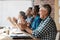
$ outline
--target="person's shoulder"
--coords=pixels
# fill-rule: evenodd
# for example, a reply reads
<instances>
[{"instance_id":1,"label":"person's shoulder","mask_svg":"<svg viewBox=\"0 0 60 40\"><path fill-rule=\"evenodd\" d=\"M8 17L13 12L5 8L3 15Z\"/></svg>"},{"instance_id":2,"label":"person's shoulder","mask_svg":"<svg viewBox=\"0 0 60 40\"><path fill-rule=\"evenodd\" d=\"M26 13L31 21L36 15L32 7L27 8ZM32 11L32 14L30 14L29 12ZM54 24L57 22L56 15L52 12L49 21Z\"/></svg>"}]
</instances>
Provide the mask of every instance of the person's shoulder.
<instances>
[{"instance_id":1,"label":"person's shoulder","mask_svg":"<svg viewBox=\"0 0 60 40\"><path fill-rule=\"evenodd\" d=\"M40 16L37 15L36 18L39 19L40 19Z\"/></svg>"},{"instance_id":2,"label":"person's shoulder","mask_svg":"<svg viewBox=\"0 0 60 40\"><path fill-rule=\"evenodd\" d=\"M53 20L51 16L47 16L47 18L45 20L49 21L47 20Z\"/></svg>"},{"instance_id":3,"label":"person's shoulder","mask_svg":"<svg viewBox=\"0 0 60 40\"><path fill-rule=\"evenodd\" d=\"M49 19L48 24L52 25L53 27L53 25L56 26L54 19L50 16L47 18Z\"/></svg>"},{"instance_id":4,"label":"person's shoulder","mask_svg":"<svg viewBox=\"0 0 60 40\"><path fill-rule=\"evenodd\" d=\"M47 18L43 20L46 25L49 24L55 23L54 22L54 20L50 17L52 16L47 16Z\"/></svg>"},{"instance_id":5,"label":"person's shoulder","mask_svg":"<svg viewBox=\"0 0 60 40\"><path fill-rule=\"evenodd\" d=\"M54 20L50 15L49 17L50 21L54 22Z\"/></svg>"}]
</instances>

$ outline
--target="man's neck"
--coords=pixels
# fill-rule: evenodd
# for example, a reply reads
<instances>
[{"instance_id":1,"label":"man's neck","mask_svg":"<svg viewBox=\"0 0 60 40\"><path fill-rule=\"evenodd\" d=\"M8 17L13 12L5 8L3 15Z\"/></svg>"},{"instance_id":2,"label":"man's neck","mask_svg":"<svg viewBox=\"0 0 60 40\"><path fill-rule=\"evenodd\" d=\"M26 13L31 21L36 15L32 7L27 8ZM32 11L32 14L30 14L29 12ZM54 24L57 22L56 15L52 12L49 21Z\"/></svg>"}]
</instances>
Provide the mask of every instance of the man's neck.
<instances>
[{"instance_id":1,"label":"man's neck","mask_svg":"<svg viewBox=\"0 0 60 40\"><path fill-rule=\"evenodd\" d=\"M47 18L48 15L45 15L40 18L44 20L46 18Z\"/></svg>"}]
</instances>

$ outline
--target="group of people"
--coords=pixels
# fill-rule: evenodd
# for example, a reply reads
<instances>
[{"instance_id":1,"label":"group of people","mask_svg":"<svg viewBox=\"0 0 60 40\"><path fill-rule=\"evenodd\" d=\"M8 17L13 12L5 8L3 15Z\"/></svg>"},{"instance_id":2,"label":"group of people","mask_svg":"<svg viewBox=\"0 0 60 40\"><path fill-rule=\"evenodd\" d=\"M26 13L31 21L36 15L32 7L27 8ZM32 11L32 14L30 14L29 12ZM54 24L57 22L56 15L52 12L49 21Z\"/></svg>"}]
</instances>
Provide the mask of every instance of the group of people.
<instances>
[{"instance_id":1,"label":"group of people","mask_svg":"<svg viewBox=\"0 0 60 40\"><path fill-rule=\"evenodd\" d=\"M40 38L40 40L55 40L55 39L57 32L56 25L54 21L51 17L50 15L51 13L52 8L51 7L49 4L44 4L44 6L43 4L40 8L39 5L37 5L33 7L29 7L26 12L20 11L18 17L18 18L17 20L14 16L13 18L9 17L8 16L9 21L13 24L14 27L19 27L21 30L26 32L32 35L33 37Z\"/></svg>"}]
</instances>

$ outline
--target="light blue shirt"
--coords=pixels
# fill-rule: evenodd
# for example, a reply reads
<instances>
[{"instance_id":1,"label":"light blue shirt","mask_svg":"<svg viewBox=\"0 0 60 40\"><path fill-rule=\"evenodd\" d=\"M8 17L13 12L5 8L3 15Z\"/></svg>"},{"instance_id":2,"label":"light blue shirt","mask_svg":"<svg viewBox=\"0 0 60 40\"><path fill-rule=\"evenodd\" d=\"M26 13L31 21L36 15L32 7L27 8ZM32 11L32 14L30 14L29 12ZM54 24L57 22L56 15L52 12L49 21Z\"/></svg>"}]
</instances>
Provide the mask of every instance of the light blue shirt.
<instances>
[{"instance_id":1,"label":"light blue shirt","mask_svg":"<svg viewBox=\"0 0 60 40\"><path fill-rule=\"evenodd\" d=\"M27 20L26 18L27 23L31 23L31 21L33 17L27 17Z\"/></svg>"}]
</instances>

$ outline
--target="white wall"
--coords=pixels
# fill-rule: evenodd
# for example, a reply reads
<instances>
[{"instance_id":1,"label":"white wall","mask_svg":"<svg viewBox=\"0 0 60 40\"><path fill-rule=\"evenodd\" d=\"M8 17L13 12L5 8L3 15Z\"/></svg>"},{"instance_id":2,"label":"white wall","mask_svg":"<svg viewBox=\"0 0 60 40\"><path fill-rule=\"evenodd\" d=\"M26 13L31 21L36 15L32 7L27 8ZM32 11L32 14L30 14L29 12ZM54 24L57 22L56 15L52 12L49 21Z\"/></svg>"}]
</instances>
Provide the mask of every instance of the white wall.
<instances>
[{"instance_id":1,"label":"white wall","mask_svg":"<svg viewBox=\"0 0 60 40\"><path fill-rule=\"evenodd\" d=\"M32 1L31 0L29 1L0 1L0 26L10 26L10 24L7 20L7 18L8 16L13 17L15 16L16 18L19 12L20 11L24 11L24 13L27 9L27 8L32 6Z\"/></svg>"},{"instance_id":2,"label":"white wall","mask_svg":"<svg viewBox=\"0 0 60 40\"><path fill-rule=\"evenodd\" d=\"M0 0L1 1L32 1L30 0Z\"/></svg>"}]
</instances>

